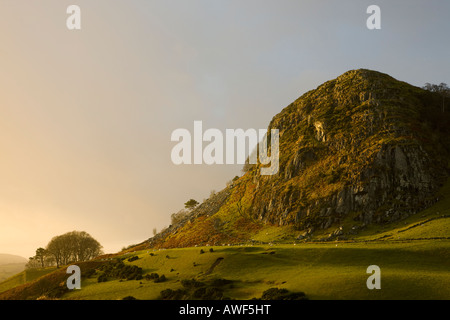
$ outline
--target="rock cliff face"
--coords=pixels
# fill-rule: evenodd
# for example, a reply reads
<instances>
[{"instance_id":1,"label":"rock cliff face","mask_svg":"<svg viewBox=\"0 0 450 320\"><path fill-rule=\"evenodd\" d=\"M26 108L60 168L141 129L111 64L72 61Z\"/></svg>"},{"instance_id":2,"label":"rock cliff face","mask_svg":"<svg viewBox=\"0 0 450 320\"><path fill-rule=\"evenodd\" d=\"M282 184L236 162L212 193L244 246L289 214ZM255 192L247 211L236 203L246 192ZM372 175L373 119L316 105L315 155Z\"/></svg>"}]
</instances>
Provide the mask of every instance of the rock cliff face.
<instances>
[{"instance_id":1,"label":"rock cliff face","mask_svg":"<svg viewBox=\"0 0 450 320\"><path fill-rule=\"evenodd\" d=\"M193 211L182 223L170 227L150 241L155 244L177 246L214 243L236 239L229 236L240 230L239 240L266 224L285 226L292 225L299 230L306 230L305 236L317 229L326 229L334 225L339 226L344 219L352 219L362 225L394 221L415 213L433 204L438 198L437 191L449 175L450 143L450 113L442 113L442 101L440 96L397 80L385 74L362 69L350 71L306 93L273 118L268 129L279 129L280 139L280 166L278 174L271 176L260 176L260 165L246 165L247 171L243 176Z\"/></svg>"},{"instance_id":2,"label":"rock cliff face","mask_svg":"<svg viewBox=\"0 0 450 320\"><path fill-rule=\"evenodd\" d=\"M448 115L439 111L439 98L424 90L396 80L387 75L369 70L353 70L305 94L273 118L269 128L278 128L280 132L280 172L278 176L266 177L260 176L256 166L248 172L257 186L253 196L254 200L250 209L253 215L260 220L281 225L294 224L301 228L327 228L350 214L366 224L389 222L417 212L437 201L436 192L448 175L449 144Z\"/></svg>"}]
</instances>

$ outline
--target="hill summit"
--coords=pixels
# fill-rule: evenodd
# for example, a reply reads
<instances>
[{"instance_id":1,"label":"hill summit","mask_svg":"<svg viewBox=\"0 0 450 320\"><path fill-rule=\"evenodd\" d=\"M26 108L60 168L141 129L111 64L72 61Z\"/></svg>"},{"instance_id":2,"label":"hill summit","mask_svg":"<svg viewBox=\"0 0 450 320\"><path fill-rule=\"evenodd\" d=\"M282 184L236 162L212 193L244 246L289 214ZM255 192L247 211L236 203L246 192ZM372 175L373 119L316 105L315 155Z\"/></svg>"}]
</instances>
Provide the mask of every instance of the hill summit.
<instances>
[{"instance_id":1,"label":"hill summit","mask_svg":"<svg viewBox=\"0 0 450 320\"><path fill-rule=\"evenodd\" d=\"M289 226L311 233L315 230L326 229L351 218L359 227L371 224L382 224L405 218L434 204L439 198L438 191L449 175L450 143L450 117L448 112L442 113L442 99L439 95L397 80L386 74L364 69L350 71L302 95L273 118L268 129L278 129L280 134L280 167L278 175L264 176L259 175L261 165L248 165L243 176L230 182L225 189L206 200L183 219L149 240L150 246L184 246L250 240L255 232L268 225Z\"/></svg>"}]
</instances>

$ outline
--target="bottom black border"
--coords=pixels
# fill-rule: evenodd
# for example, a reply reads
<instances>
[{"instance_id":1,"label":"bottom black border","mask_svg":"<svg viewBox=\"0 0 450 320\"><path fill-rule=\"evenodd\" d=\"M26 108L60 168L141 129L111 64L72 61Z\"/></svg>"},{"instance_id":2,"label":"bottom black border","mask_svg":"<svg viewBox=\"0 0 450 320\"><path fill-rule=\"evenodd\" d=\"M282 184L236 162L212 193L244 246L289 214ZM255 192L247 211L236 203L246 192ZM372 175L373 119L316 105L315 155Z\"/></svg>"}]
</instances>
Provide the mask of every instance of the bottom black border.
<instances>
[{"instance_id":1,"label":"bottom black border","mask_svg":"<svg viewBox=\"0 0 450 320\"><path fill-rule=\"evenodd\" d=\"M10 311L15 315L24 315L29 312L34 316L41 312L54 312L58 310L59 315L82 317L101 316L124 317L128 319L143 315L148 319L206 319L229 318L254 319L281 319L285 317L289 319L303 319L310 316L322 318L331 318L362 319L372 317L382 317L398 315L402 317L417 315L418 310L424 310L429 316L442 314L447 312L450 306L450 300L438 301L404 301L400 300L380 301L313 301L309 300L301 301L289 301L233 300L221 301L189 300L165 301L153 300L115 301L109 300L95 301L54 300L50 301L0 301L0 307L3 313ZM191 312L183 313L187 306ZM197 314L190 314L194 309Z\"/></svg>"}]
</instances>

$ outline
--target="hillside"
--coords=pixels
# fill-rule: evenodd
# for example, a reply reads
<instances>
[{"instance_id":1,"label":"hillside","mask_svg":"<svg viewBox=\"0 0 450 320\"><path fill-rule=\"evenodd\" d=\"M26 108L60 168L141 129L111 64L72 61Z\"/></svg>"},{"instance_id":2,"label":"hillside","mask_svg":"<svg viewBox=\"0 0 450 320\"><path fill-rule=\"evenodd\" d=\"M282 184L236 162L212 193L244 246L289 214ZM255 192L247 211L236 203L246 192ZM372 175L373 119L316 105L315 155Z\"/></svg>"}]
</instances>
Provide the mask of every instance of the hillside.
<instances>
[{"instance_id":1,"label":"hillside","mask_svg":"<svg viewBox=\"0 0 450 320\"><path fill-rule=\"evenodd\" d=\"M212 195L176 223L150 238L121 252L78 264L82 271L82 290L69 291L64 285L65 267L54 270L33 270L35 277L28 279L18 276L0 284L0 299L121 299L125 298L150 299L244 299L261 298L268 289L286 289L298 299L450 299L450 167L450 114L442 112L442 98L438 95L410 85L378 72L360 69L350 71L304 94L274 117L268 127L280 129L280 169L276 176L260 176L260 165L247 166L247 172L228 183L226 188ZM382 290L367 290L367 266L376 264L382 269Z\"/></svg>"},{"instance_id":2,"label":"hillside","mask_svg":"<svg viewBox=\"0 0 450 320\"><path fill-rule=\"evenodd\" d=\"M18 263L22 263L24 264L28 262L28 260L20 256L8 254L1 254L0 252L0 265L14 264Z\"/></svg>"},{"instance_id":3,"label":"hillside","mask_svg":"<svg viewBox=\"0 0 450 320\"><path fill-rule=\"evenodd\" d=\"M200 205L186 218L143 243L138 248L180 247L198 245L249 242L263 238L261 234L270 233L271 227L283 227L283 232L303 234L308 238L331 228L337 229L352 220L352 234L373 224L382 225L401 220L433 205L439 198L438 191L449 176L450 142L450 113L442 113L442 100L440 96L375 71L361 69L350 71L304 94L273 118L268 128L280 129L280 170L276 176L260 176L259 164L251 166L246 173ZM339 231L330 239L352 236Z\"/></svg>"},{"instance_id":4,"label":"hillside","mask_svg":"<svg viewBox=\"0 0 450 320\"><path fill-rule=\"evenodd\" d=\"M332 242L324 242L313 239L309 241L286 239L285 227L273 227L261 236L272 241L268 243L164 249L148 249L100 257L94 261L79 264L83 274L81 290L69 291L64 287L65 267L55 270L27 270L29 278L25 283L22 278L11 287L12 277L9 281L10 289L5 291L5 282L0 284L0 299L33 299L52 298L65 299L116 300L131 296L138 299L162 299L163 292L180 292L179 299L202 299L202 295L193 298L186 280L194 279L205 288L214 288L215 292L232 299L245 299L258 298L269 288L284 288L292 292L304 292L309 299L450 299L450 192L450 181L440 191L440 200L428 209L399 221L384 225L369 225L350 240L336 240ZM142 268L142 278L137 280L110 276L103 282L98 282L105 272L104 266L116 259L123 259L124 265ZM380 266L382 273L382 290L368 290L366 286L366 268L373 264ZM166 279L158 283L150 274L164 275ZM326 235L327 229L317 235L317 240Z\"/></svg>"},{"instance_id":5,"label":"hillside","mask_svg":"<svg viewBox=\"0 0 450 320\"><path fill-rule=\"evenodd\" d=\"M0 284L0 299L63 299L114 300L132 296L138 299L162 299L163 292L180 292L179 299L202 299L202 295L193 297L186 282L194 279L205 288L214 288L213 292L234 299L245 299L258 298L269 288L283 288L293 292L304 292L309 299L450 299L450 194L450 180L439 192L439 201L428 209L399 221L383 225L369 225L347 240L319 241L330 234L333 228L317 233L310 239L294 240L297 232L285 227L266 227L264 232L258 233L261 241L244 244L166 249L147 249L104 256L90 262L78 263L82 270L82 290L68 291L64 286L66 268L37 270L27 270ZM108 276L105 282L98 282L105 272L104 266L116 259L123 259L124 265L141 268L142 280ZM373 264L380 266L382 273L382 290L368 290L365 285L367 278L366 267ZM151 274L164 275L166 281L156 282ZM344 224L344 230L351 232L350 224Z\"/></svg>"},{"instance_id":6,"label":"hillside","mask_svg":"<svg viewBox=\"0 0 450 320\"><path fill-rule=\"evenodd\" d=\"M292 292L304 292L309 299L450 299L450 197L450 180L439 192L440 200L429 208L402 220L382 225L369 225L347 240L318 241L329 236L333 228L326 229L309 239L295 240L297 232L285 227L267 227L264 232L258 232L261 242L234 245L142 250L117 254L126 259L124 263L141 267L144 274L156 273L167 277L166 281L157 283L145 279L124 281L113 279L99 284L97 279L101 272L82 282L83 289L63 295L62 299L121 299L127 296L132 296L138 299L162 299L161 292L168 289L183 290L182 280L193 279L211 285L219 279L225 279L232 282L219 287L225 296L236 299L249 299L261 296L264 291L271 288L285 288ZM364 283L367 279L366 268L373 264L380 266L382 273L382 290L368 290ZM350 224L344 224L344 230L351 232ZM131 262L126 260L135 256L140 258Z\"/></svg>"},{"instance_id":7,"label":"hillside","mask_svg":"<svg viewBox=\"0 0 450 320\"><path fill-rule=\"evenodd\" d=\"M19 273L25 269L25 264L27 263L27 259L24 258L16 255L6 254L0 254L0 282L18 273Z\"/></svg>"},{"instance_id":8,"label":"hillside","mask_svg":"<svg viewBox=\"0 0 450 320\"><path fill-rule=\"evenodd\" d=\"M41 269L30 269L24 270L24 267L22 267L21 270L15 273L11 277L11 275L0 282L0 292L3 292L15 287L25 284L41 277L49 273L53 272L56 268L52 267Z\"/></svg>"}]
</instances>

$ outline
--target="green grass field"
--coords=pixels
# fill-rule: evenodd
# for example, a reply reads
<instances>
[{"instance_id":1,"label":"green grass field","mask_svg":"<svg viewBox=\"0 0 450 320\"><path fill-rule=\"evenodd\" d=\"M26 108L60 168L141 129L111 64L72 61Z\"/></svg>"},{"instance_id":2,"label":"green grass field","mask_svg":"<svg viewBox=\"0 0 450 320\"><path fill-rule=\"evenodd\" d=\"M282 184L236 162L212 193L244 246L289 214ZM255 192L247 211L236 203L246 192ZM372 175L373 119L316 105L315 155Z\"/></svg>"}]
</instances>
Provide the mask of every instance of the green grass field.
<instances>
[{"instance_id":1,"label":"green grass field","mask_svg":"<svg viewBox=\"0 0 450 320\"><path fill-rule=\"evenodd\" d=\"M305 292L310 299L450 299L450 240L438 240L431 243L427 241L348 243L339 243L262 246L248 247L215 247L213 252L209 252L207 247L203 248L206 253L200 254L200 248L173 249L158 251L152 257L146 252L139 252L140 259L131 263L143 268L145 273L155 272L167 276L167 282L155 283L147 280L113 281L98 283L95 277L83 281L81 290L73 291L65 295L64 299L120 299L130 295L138 299L158 299L161 291L168 288L175 289L181 288L180 280L194 278L200 281L205 281L220 278L233 280L233 285L225 290L226 296L235 299L249 299L260 296L263 291L272 287L285 288L293 292L300 291ZM369 290L366 285L366 281L369 276L366 272L368 265L378 265L381 269L381 290ZM218 258L223 258L210 275L204 275Z\"/></svg>"},{"instance_id":2,"label":"green grass field","mask_svg":"<svg viewBox=\"0 0 450 320\"><path fill-rule=\"evenodd\" d=\"M15 287L21 285L39 278L43 276L56 270L53 266L49 268L41 269L28 269L16 274L4 281L0 283L0 292L2 292Z\"/></svg>"},{"instance_id":3,"label":"green grass field","mask_svg":"<svg viewBox=\"0 0 450 320\"><path fill-rule=\"evenodd\" d=\"M25 269L24 263L10 263L12 264L8 264L0 265L0 282L3 281L16 274L19 273Z\"/></svg>"},{"instance_id":4,"label":"green grass field","mask_svg":"<svg viewBox=\"0 0 450 320\"><path fill-rule=\"evenodd\" d=\"M131 263L143 268L144 273L153 273L164 274L167 278L167 282L155 283L145 280L120 281L116 280L100 283L94 278L86 279L82 284L82 289L65 294L64 299L121 299L127 296L132 296L138 299L158 299L162 290L169 288L174 290L181 288L181 280L193 278L203 281L219 278L233 280L233 285L225 289L225 295L234 299L249 299L261 296L262 292L272 287L285 288L292 292L299 291L305 292L309 299L450 299L450 183L442 189L442 200L429 209L398 222L383 226L369 226L351 239L347 241L295 243L296 232L290 227L278 227L268 226L259 231L253 238L263 242L272 242L274 245L244 246L227 246L213 247L213 253L208 250L212 247L172 249L156 251L151 257L148 250L132 253L141 258ZM381 270L381 290L368 290L366 283L369 276L366 272L369 265L378 265ZM319 239L334 229L329 229L316 234L312 240ZM210 274L204 275L218 258L223 258ZM354 222L349 221L344 230L349 228ZM200 254L201 248L206 253Z\"/></svg>"},{"instance_id":5,"label":"green grass field","mask_svg":"<svg viewBox=\"0 0 450 320\"><path fill-rule=\"evenodd\" d=\"M370 225L345 241L317 242L334 229L316 232L310 242L295 241L299 232L290 227L265 226L252 237L263 244L255 245L213 246L138 251L116 256L121 257L139 256L138 260L124 263L141 267L144 274L157 273L166 277L167 281L156 283L150 280L114 280L98 283L97 279L101 271L83 280L81 289L65 293L61 299L115 300L130 296L140 299L159 299L161 290L182 288L181 280L192 279L208 283L215 279L226 279L234 281L223 288L225 296L234 299L246 299L259 298L264 291L274 287L287 289L292 292L304 292L309 299L450 299L450 184L442 189L442 200L425 211L388 225ZM60 277L51 277L54 273L52 268L41 270L27 270L0 283L0 300L4 291L20 285L33 283L46 277L60 281ZM366 272L369 265L378 265L381 270L381 290L369 290L365 284L369 276ZM344 225L344 230L348 230L354 222L349 219ZM62 267L58 272L65 276ZM3 296L14 297L16 293Z\"/></svg>"}]
</instances>

